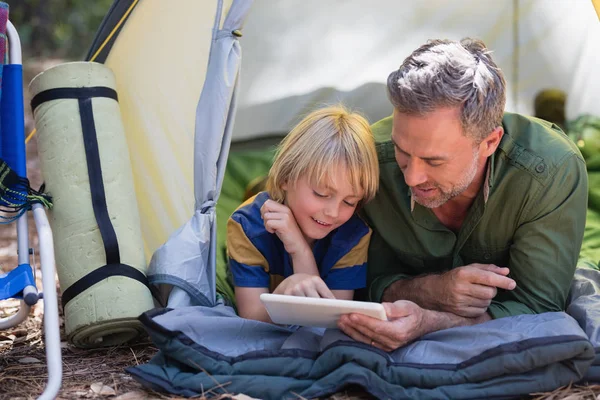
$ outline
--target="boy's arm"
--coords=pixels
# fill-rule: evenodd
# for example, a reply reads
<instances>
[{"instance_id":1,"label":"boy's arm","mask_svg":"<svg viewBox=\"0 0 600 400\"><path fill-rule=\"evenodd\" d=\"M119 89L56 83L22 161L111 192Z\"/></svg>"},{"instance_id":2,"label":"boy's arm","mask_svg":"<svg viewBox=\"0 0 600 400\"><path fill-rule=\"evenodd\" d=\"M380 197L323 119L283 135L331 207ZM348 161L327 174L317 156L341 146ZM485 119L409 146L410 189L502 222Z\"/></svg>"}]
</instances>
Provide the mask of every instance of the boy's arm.
<instances>
[{"instance_id":1,"label":"boy's arm","mask_svg":"<svg viewBox=\"0 0 600 400\"><path fill-rule=\"evenodd\" d=\"M267 245L260 241L253 242L249 238L240 223L232 217L227 222L227 237L228 265L233 278L238 315L244 318L262 321L271 322L267 312L260 300L260 294L269 292L270 276L268 272L269 268L269 262L263 253L258 247L263 248Z\"/></svg>"},{"instance_id":2,"label":"boy's arm","mask_svg":"<svg viewBox=\"0 0 600 400\"><path fill-rule=\"evenodd\" d=\"M320 276L320 274L311 248L307 245L304 250L290 255L291 260L294 273L302 273L312 275Z\"/></svg>"},{"instance_id":3,"label":"boy's arm","mask_svg":"<svg viewBox=\"0 0 600 400\"><path fill-rule=\"evenodd\" d=\"M236 303L238 311L238 315L243 318L272 323L272 322L263 304L260 299L260 294L269 292L268 288L246 287L235 286L235 291Z\"/></svg>"}]
</instances>

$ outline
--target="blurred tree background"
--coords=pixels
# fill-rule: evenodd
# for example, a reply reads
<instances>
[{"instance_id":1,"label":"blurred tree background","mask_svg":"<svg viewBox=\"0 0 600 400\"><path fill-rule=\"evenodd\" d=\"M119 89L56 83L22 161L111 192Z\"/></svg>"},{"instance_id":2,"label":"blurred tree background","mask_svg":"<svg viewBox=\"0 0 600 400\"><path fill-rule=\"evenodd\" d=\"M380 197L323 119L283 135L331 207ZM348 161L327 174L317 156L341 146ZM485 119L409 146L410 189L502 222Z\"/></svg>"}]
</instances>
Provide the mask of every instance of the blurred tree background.
<instances>
[{"instance_id":1,"label":"blurred tree background","mask_svg":"<svg viewBox=\"0 0 600 400\"><path fill-rule=\"evenodd\" d=\"M9 5L9 17L17 29L22 42L24 57L46 57L82 60L90 47L98 27L114 0L5 0Z\"/></svg>"}]
</instances>

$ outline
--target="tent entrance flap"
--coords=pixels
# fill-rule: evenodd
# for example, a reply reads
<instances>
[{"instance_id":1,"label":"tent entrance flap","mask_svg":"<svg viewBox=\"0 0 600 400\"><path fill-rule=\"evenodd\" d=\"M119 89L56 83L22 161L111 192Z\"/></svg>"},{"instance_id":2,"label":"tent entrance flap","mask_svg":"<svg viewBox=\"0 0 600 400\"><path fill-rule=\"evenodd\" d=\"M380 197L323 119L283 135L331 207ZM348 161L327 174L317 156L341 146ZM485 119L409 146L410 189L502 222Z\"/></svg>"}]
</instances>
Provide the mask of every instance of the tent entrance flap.
<instances>
[{"instance_id":1,"label":"tent entrance flap","mask_svg":"<svg viewBox=\"0 0 600 400\"><path fill-rule=\"evenodd\" d=\"M236 93L241 56L241 50L239 40L239 30L252 2L240 0L232 3L221 27L223 2L219 0L214 22L213 37L204 85L196 110L194 148L194 194L196 210L191 220L187 222L168 239L154 254L150 263L149 281L154 284L168 284L176 287L167 303L171 307L191 305L214 305L216 301L216 244L215 207L221 186L230 145L236 106Z\"/></svg>"}]
</instances>

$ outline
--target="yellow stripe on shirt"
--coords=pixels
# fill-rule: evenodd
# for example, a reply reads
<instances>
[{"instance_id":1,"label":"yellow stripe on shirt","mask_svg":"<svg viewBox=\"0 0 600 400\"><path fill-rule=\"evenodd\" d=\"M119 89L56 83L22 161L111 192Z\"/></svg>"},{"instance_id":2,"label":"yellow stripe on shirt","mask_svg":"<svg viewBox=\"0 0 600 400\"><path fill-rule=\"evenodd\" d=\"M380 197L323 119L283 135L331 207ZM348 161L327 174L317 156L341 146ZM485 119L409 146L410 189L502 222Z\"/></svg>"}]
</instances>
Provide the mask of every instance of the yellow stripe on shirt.
<instances>
[{"instance_id":1,"label":"yellow stripe on shirt","mask_svg":"<svg viewBox=\"0 0 600 400\"><path fill-rule=\"evenodd\" d=\"M228 256L239 263L251 266L258 266L263 268L265 272L269 272L269 265L267 260L262 254L254 245L246 235L241 224L229 217L227 224L227 248Z\"/></svg>"},{"instance_id":2,"label":"yellow stripe on shirt","mask_svg":"<svg viewBox=\"0 0 600 400\"><path fill-rule=\"evenodd\" d=\"M369 232L363 236L357 245L340 259L332 268L332 269L349 267L363 264L367 261L368 251L372 230L369 228Z\"/></svg>"}]
</instances>

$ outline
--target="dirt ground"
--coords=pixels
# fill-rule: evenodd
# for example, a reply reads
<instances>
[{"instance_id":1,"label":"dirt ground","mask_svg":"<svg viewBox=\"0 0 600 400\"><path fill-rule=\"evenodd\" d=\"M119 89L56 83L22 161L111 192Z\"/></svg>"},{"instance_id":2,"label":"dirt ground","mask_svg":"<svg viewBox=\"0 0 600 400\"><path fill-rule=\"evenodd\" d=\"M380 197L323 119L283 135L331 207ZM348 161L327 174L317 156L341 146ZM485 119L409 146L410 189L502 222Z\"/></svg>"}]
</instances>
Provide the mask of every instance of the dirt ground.
<instances>
[{"instance_id":1,"label":"dirt ground","mask_svg":"<svg viewBox=\"0 0 600 400\"><path fill-rule=\"evenodd\" d=\"M95 399L102 398L120 400L149 399L176 399L180 397L164 395L145 390L124 371L126 367L147 362L155 353L156 349L149 341L143 340L137 343L126 346L88 350L79 349L62 340L63 380L58 399ZM47 377L45 363L46 359L42 332L43 306L41 302L32 308L29 319L15 328L0 332L0 399L34 399L43 391ZM16 224L0 225L0 273L9 271L17 265ZM532 394L531 399L542 400L600 400L600 386L560 388L551 393ZM42 183L37 156L35 137L27 146L28 160L28 171L31 184L35 189ZM36 73L58 63L60 60L47 60L39 62L34 62L25 67L25 82L29 82ZM369 395L353 390L331 396L329 400L371 399ZM241 400L250 398L243 395L229 394L225 385L221 390L206 394L202 399L209 397L220 399L229 398ZM16 312L19 303L14 300L0 301L0 318ZM30 217L29 229L31 241L30 245L37 252L38 244L33 221ZM30 132L33 126L28 106L26 104L26 132ZM61 334L64 339L64 325L61 314ZM41 289L41 280L38 272L37 281ZM25 91L25 102L29 102L27 91Z\"/></svg>"}]
</instances>

